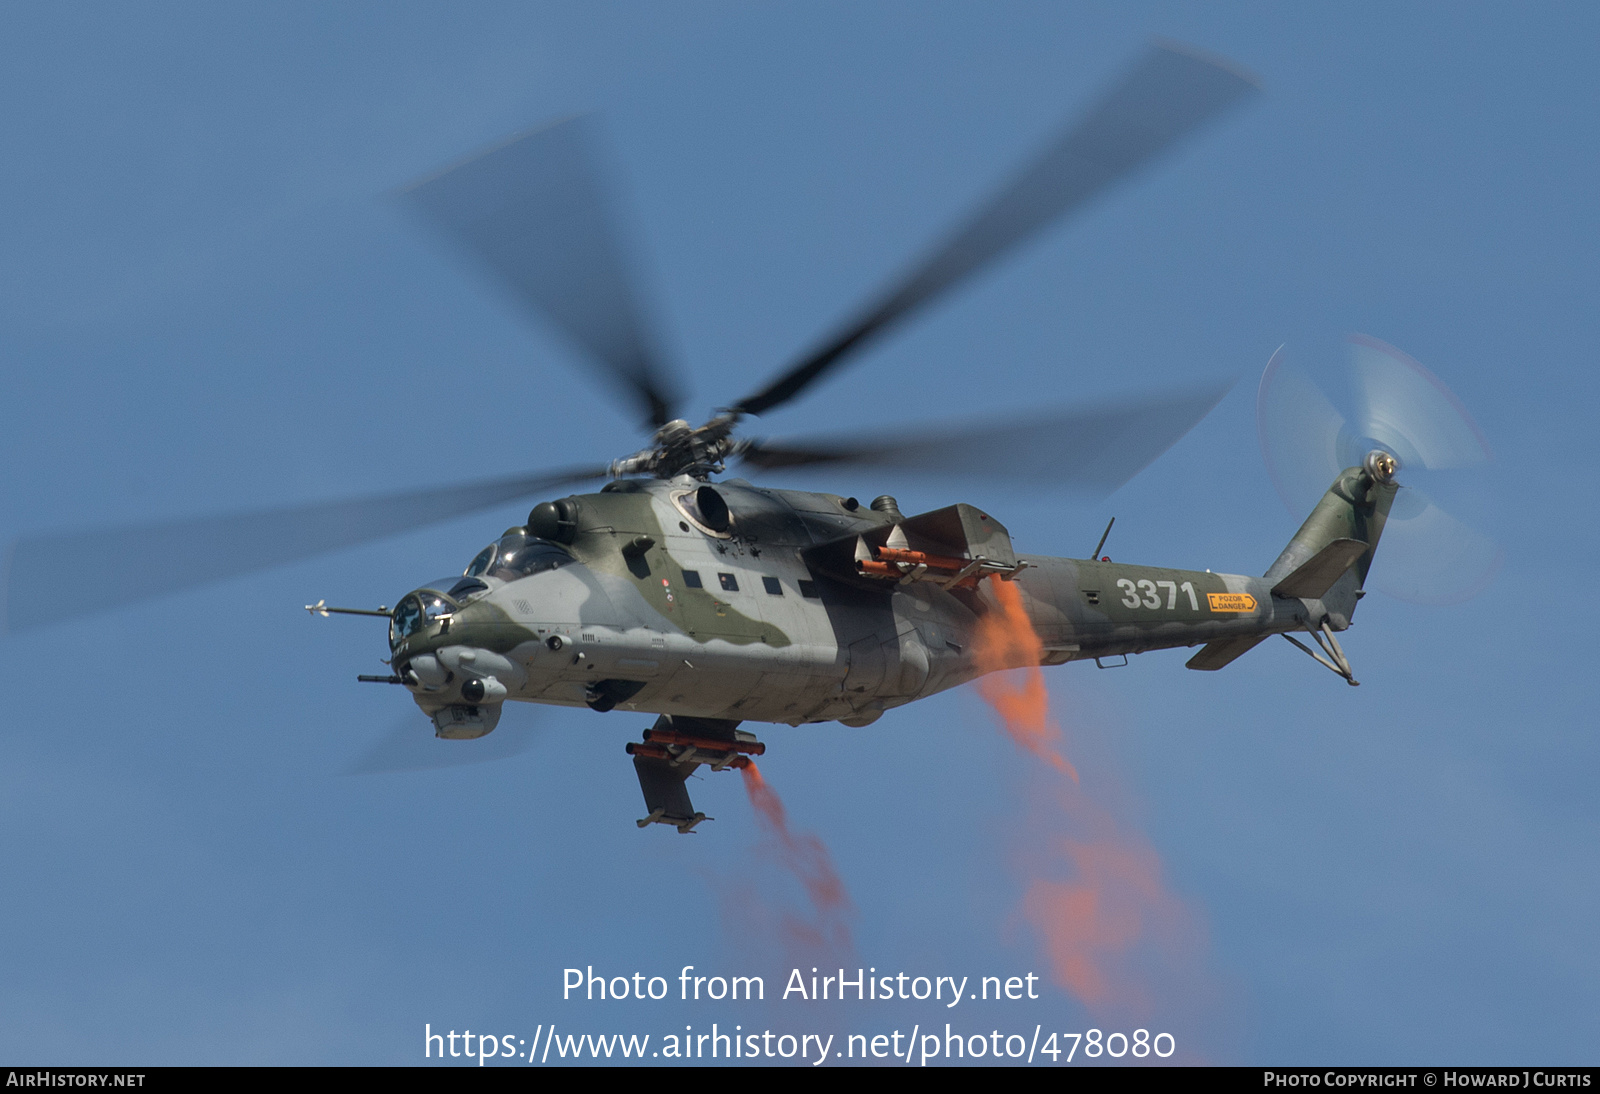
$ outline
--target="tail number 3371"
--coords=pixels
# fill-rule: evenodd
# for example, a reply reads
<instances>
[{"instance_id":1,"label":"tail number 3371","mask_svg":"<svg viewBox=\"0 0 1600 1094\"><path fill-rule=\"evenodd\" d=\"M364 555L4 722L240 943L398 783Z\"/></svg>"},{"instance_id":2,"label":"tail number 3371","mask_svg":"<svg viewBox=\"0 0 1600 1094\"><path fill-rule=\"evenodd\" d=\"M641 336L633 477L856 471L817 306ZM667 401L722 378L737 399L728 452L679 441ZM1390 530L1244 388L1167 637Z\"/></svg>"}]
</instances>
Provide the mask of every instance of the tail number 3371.
<instances>
[{"instance_id":1,"label":"tail number 3371","mask_svg":"<svg viewBox=\"0 0 1600 1094\"><path fill-rule=\"evenodd\" d=\"M1179 592L1186 594L1190 610L1198 612L1199 606L1194 586L1189 582L1179 584L1172 581L1133 580L1124 578L1116 582L1124 594L1121 602L1124 607L1174 610L1177 606Z\"/></svg>"}]
</instances>

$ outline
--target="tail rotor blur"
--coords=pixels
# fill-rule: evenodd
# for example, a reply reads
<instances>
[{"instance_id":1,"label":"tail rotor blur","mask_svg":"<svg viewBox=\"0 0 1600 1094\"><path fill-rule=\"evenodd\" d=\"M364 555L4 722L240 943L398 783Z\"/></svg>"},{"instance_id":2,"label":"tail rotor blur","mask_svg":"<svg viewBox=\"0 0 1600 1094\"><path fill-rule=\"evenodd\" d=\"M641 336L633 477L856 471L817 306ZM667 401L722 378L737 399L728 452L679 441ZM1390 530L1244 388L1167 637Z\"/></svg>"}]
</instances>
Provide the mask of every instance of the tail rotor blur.
<instances>
[{"instance_id":1,"label":"tail rotor blur","mask_svg":"<svg viewBox=\"0 0 1600 1094\"><path fill-rule=\"evenodd\" d=\"M1498 543L1436 502L1433 495L1458 493L1463 485L1481 494L1482 477L1462 478L1493 460L1488 443L1464 406L1437 377L1401 351L1364 335L1351 335L1349 360L1337 398L1289 361L1284 347L1274 353L1262 377L1257 400L1258 435L1267 469L1282 500L1296 514L1304 513L1343 468L1359 464L1374 448L1391 453L1399 461L1402 486L1391 511L1368 583L1399 599L1422 604L1451 604L1471 599L1489 584L1504 558Z\"/></svg>"}]
</instances>

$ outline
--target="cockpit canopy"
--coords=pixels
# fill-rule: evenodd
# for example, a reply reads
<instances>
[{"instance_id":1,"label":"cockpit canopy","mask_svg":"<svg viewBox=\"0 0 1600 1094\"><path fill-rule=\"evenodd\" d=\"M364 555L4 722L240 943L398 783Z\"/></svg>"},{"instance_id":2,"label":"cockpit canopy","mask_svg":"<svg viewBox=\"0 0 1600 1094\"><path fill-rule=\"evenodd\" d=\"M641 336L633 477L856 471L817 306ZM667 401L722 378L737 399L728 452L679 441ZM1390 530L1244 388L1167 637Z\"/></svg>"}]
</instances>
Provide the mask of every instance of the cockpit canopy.
<instances>
[{"instance_id":1,"label":"cockpit canopy","mask_svg":"<svg viewBox=\"0 0 1600 1094\"><path fill-rule=\"evenodd\" d=\"M393 647L443 617L453 615L467 598L488 588L483 576L509 582L576 562L573 556L556 544L515 529L508 532L477 555L454 584L447 578L437 584L439 590L449 586L448 593L424 588L409 594L398 603L391 614L390 642Z\"/></svg>"},{"instance_id":2,"label":"cockpit canopy","mask_svg":"<svg viewBox=\"0 0 1600 1094\"><path fill-rule=\"evenodd\" d=\"M508 582L566 565L575 561L572 555L553 542L514 530L508 532L496 542L488 546L474 558L464 572L466 578L486 576Z\"/></svg>"},{"instance_id":3,"label":"cockpit canopy","mask_svg":"<svg viewBox=\"0 0 1600 1094\"><path fill-rule=\"evenodd\" d=\"M390 640L392 647L441 617L453 614L458 606L441 594L428 590L410 593L400 601L391 614Z\"/></svg>"}]
</instances>

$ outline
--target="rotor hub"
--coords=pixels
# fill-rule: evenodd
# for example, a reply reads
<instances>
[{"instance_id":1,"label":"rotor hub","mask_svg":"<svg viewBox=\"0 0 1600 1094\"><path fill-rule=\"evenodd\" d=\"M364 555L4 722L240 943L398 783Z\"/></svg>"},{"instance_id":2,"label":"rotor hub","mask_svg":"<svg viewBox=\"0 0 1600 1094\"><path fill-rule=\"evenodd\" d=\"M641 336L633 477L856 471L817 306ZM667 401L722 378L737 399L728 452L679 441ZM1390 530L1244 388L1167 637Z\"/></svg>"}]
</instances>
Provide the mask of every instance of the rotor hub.
<instances>
[{"instance_id":1,"label":"rotor hub","mask_svg":"<svg viewBox=\"0 0 1600 1094\"><path fill-rule=\"evenodd\" d=\"M1370 478L1377 483L1386 484L1392 481L1400 466L1399 460L1391 453L1382 449L1372 449L1363 460L1363 468Z\"/></svg>"}]
</instances>

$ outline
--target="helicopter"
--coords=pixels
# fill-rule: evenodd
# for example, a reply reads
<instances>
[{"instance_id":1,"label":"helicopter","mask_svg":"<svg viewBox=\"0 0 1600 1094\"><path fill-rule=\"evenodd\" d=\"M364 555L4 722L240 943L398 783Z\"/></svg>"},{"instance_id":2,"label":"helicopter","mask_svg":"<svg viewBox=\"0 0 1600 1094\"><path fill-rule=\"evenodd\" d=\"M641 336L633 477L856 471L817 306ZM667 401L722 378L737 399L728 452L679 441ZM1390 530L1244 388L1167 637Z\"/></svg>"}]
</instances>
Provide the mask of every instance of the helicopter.
<instances>
[{"instance_id":1,"label":"helicopter","mask_svg":"<svg viewBox=\"0 0 1600 1094\"><path fill-rule=\"evenodd\" d=\"M742 434L743 423L794 400L888 330L1256 92L1256 81L1227 62L1174 44L1156 44L1076 123L857 315L761 388L696 425L678 415L678 386L637 301L592 160L588 121L579 117L525 134L415 185L409 201L499 285L563 335L650 426L648 446L608 463L287 509L118 530L118 557L67 591L51 581L51 562L76 535L36 535L14 545L6 585L10 629L100 610L363 542L569 486L605 480L601 490L543 500L454 575L418 586L389 609L307 605L308 612L386 617L391 673L357 678L405 689L442 739L475 740L494 731L508 700L658 716L629 749L645 802L640 829L661 823L688 834L709 818L691 803L686 780L701 766L735 770L766 751L750 723L869 725L891 710L977 678L973 633L1003 586L1019 595L1049 665L1200 645L1187 667L1214 672L1279 633L1353 685L1357 682L1336 635L1348 627L1397 493L1398 444L1376 439L1335 476L1303 525L1263 577L1120 564L1100 555L1105 536L1088 560L1019 553L997 517L966 502L907 516L887 493L866 504L842 495L765 487L725 475L729 463L766 471L849 465L926 473L1014 466L1020 453L1058 485L1103 496L1136 475L1210 412L1232 384L1209 384L999 422L775 442ZM48 619L26 609L48 602Z\"/></svg>"}]
</instances>

